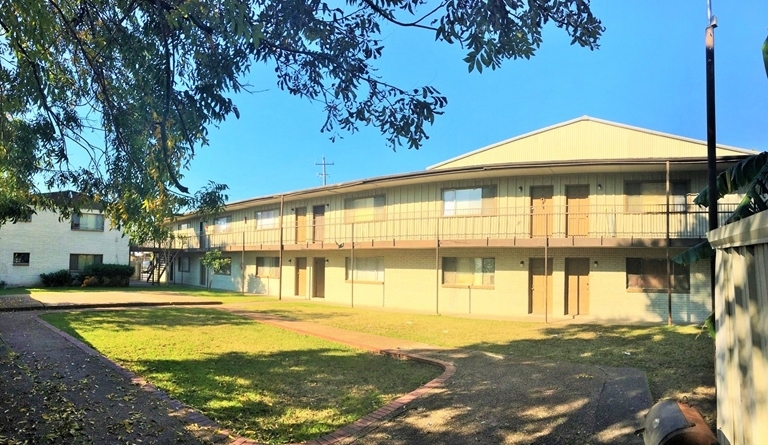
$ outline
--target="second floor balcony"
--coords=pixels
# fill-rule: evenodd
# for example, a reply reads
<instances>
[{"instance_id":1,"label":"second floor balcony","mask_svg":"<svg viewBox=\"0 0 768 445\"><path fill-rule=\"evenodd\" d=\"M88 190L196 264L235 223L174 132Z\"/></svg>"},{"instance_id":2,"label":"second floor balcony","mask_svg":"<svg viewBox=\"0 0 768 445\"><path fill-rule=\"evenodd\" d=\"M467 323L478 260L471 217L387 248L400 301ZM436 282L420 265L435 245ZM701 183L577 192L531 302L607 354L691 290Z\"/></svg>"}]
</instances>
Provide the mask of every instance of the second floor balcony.
<instances>
[{"instance_id":1,"label":"second floor balcony","mask_svg":"<svg viewBox=\"0 0 768 445\"><path fill-rule=\"evenodd\" d=\"M255 221L235 221L224 225L209 225L202 232L189 229L176 232L171 248L189 250L205 250L217 248L224 250L278 250L281 244L285 250L307 249L370 248L426 248L439 246L470 246L531 247L547 245L555 247L578 246L649 247L664 246L668 237L671 246L682 247L692 245L705 237L708 230L708 210L689 204L643 206L629 209L624 205L608 206L548 207L496 208L491 212L481 209L454 210L449 217L441 211L417 212L386 212L386 209L366 214L358 212L352 217L341 210L335 218L326 214L321 217L285 215L281 227L258 227ZM722 204L718 208L720 226L731 215L737 204Z\"/></svg>"}]
</instances>

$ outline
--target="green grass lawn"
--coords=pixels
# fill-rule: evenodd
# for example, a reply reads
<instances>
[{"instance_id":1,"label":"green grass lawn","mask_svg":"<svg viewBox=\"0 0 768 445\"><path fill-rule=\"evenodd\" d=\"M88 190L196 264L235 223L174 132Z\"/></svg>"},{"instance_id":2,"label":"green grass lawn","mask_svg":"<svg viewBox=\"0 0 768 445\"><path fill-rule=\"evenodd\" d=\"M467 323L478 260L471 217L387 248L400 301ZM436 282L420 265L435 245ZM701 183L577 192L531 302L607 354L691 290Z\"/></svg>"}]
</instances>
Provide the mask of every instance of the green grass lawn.
<instances>
[{"instance_id":1,"label":"green grass lawn","mask_svg":"<svg viewBox=\"0 0 768 445\"><path fill-rule=\"evenodd\" d=\"M269 443L283 443L309 440L348 424L439 375L442 371L434 366L376 355L261 324L221 311L210 309L165 308L146 310L101 311L44 314L43 319L86 342L112 359L142 376L175 398L199 409L222 426L259 441Z\"/></svg>"},{"instance_id":2,"label":"green grass lawn","mask_svg":"<svg viewBox=\"0 0 768 445\"><path fill-rule=\"evenodd\" d=\"M307 321L339 328L453 348L464 348L503 354L524 360L536 359L621 367L634 367L646 370L652 395L656 398L671 397L693 393L700 387L714 387L714 342L696 326L638 326L571 324L550 324L492 320L369 310L300 302L280 302L273 299L266 299L245 306L251 310L278 315L291 319Z\"/></svg>"}]
</instances>

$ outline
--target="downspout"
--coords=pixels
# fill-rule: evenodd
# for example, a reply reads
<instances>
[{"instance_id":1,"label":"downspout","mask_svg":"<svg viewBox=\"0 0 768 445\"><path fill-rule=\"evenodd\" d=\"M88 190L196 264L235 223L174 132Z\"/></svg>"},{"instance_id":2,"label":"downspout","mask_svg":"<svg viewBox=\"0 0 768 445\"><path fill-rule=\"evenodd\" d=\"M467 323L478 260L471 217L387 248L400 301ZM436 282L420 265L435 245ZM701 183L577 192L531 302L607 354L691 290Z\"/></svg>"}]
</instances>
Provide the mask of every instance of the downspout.
<instances>
[{"instance_id":1,"label":"downspout","mask_svg":"<svg viewBox=\"0 0 768 445\"><path fill-rule=\"evenodd\" d=\"M242 236L242 243L241 266L241 274L242 278L241 287L241 294L244 295L245 293L245 258L244 260L245 252L245 226L244 229Z\"/></svg>"},{"instance_id":2,"label":"downspout","mask_svg":"<svg viewBox=\"0 0 768 445\"><path fill-rule=\"evenodd\" d=\"M279 229L279 271L278 284L279 288L278 295L278 299L282 301L282 292L283 288L282 284L283 280L283 252L284 248L283 243L283 230L284 208L284 195L281 195L280 206Z\"/></svg>"}]
</instances>

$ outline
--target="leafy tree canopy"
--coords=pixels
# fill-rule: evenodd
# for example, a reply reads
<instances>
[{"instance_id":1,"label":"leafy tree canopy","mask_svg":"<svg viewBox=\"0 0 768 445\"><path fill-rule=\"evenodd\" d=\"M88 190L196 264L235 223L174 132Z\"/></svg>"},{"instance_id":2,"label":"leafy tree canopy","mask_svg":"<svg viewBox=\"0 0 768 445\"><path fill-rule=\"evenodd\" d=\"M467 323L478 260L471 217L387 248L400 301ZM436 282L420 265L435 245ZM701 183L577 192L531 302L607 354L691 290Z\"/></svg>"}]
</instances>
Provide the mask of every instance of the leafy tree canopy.
<instances>
[{"instance_id":1,"label":"leafy tree canopy","mask_svg":"<svg viewBox=\"0 0 768 445\"><path fill-rule=\"evenodd\" d=\"M550 22L568 34L574 43L594 50L604 28L591 11L589 0L444 0L438 3L424 0L349 0L342 2L315 0L4 0L0 14L0 223L21 217L27 207L61 209L59 204L46 201L40 191L74 189L102 203L108 216L140 241L162 236L146 226L193 208L214 209L223 203L226 186L213 183L194 194L182 185L183 175L198 148L208 143L208 129L239 113L231 97L245 89L241 81L255 62L273 65L277 85L288 93L322 103L326 118L321 130L335 137L341 132L354 132L362 125L376 126L391 147L418 148L426 137L425 127L445 108L447 101L432 85L414 89L399 88L376 75L376 64L384 49L381 33L383 25L418 28L439 42L460 44L465 50L468 70L497 69L505 59L530 58L542 43L542 28ZM75 149L86 153L88 161L80 165L72 160Z\"/></svg>"}]
</instances>

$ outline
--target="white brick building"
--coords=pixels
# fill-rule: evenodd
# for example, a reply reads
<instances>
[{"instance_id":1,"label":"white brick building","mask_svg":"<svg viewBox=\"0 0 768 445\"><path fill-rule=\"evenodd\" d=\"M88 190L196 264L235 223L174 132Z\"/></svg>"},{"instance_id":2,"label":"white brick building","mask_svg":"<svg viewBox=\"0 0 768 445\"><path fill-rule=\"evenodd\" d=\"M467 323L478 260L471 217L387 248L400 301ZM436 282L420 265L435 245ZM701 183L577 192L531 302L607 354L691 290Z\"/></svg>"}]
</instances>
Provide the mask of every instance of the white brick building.
<instances>
[{"instance_id":1,"label":"white brick building","mask_svg":"<svg viewBox=\"0 0 768 445\"><path fill-rule=\"evenodd\" d=\"M5 281L7 286L32 286L40 283L40 274L54 272L65 268L75 272L92 263L104 263L129 264L129 242L127 237L123 237L121 231L110 229L109 221L99 211L82 209L82 216L60 221L58 214L50 211L39 211L26 222L8 223L0 226L0 280Z\"/></svg>"}]
</instances>

